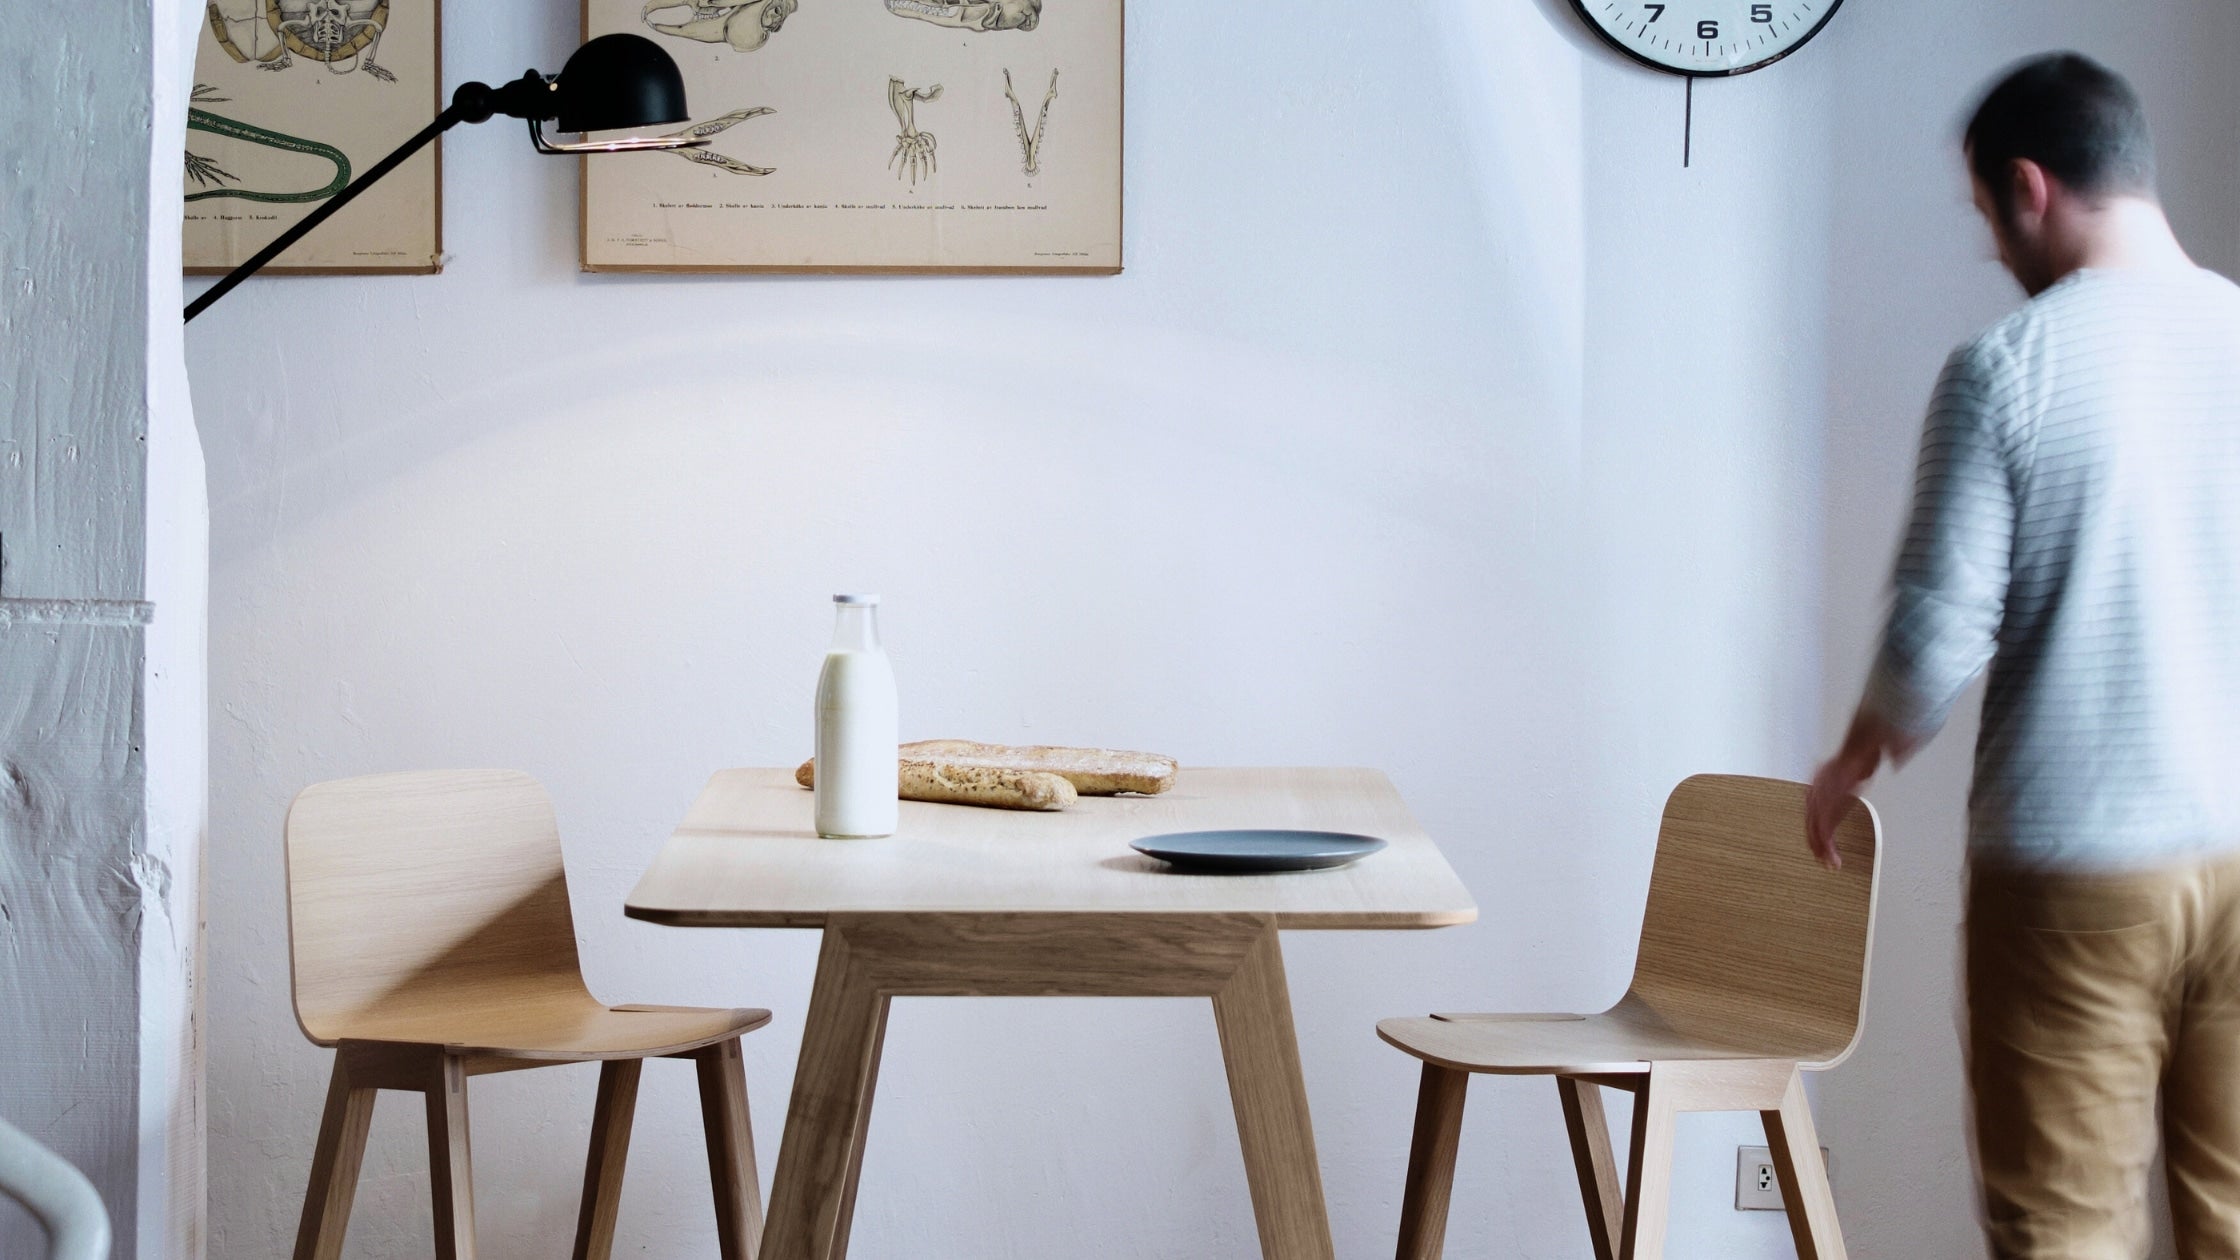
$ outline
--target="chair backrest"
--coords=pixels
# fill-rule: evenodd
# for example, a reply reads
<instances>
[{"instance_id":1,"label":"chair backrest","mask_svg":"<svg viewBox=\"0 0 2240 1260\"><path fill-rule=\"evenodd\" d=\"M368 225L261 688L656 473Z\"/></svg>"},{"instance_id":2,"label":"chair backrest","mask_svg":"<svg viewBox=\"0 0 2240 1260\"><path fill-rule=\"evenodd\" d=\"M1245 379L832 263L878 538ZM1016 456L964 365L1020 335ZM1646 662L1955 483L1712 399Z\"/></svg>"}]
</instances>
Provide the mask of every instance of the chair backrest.
<instances>
[{"instance_id":1,"label":"chair backrest","mask_svg":"<svg viewBox=\"0 0 2240 1260\"><path fill-rule=\"evenodd\" d=\"M297 796L285 823L293 990L298 1020L308 1037L323 1044L412 1020L519 999L584 994L554 812L543 788L526 774L504 771L442 771L375 775L316 784Z\"/></svg>"},{"instance_id":2,"label":"chair backrest","mask_svg":"<svg viewBox=\"0 0 2240 1260\"><path fill-rule=\"evenodd\" d=\"M1878 819L1866 802L1854 800L1837 830L1842 870L1828 871L1808 850L1805 835L1806 785L1781 780L1709 775L1689 778L1674 789L1663 816L1630 999L1647 1006L1678 1032L1753 1054L1829 1066L1848 1056L1858 1037L1865 1002L1880 853Z\"/></svg>"}]
</instances>

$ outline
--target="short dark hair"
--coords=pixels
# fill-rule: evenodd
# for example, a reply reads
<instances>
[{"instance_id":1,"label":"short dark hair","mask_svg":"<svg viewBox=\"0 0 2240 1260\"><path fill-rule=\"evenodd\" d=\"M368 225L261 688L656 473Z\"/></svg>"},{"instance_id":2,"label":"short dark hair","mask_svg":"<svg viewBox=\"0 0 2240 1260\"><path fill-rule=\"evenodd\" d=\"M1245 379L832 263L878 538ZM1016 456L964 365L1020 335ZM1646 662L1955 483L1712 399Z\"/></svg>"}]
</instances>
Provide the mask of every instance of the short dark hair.
<instances>
[{"instance_id":1,"label":"short dark hair","mask_svg":"<svg viewBox=\"0 0 2240 1260\"><path fill-rule=\"evenodd\" d=\"M2079 53L2055 52L2027 59L2007 71L1981 100L1963 136L1973 174L1987 186L2002 214L2010 210L2011 183L2006 174L2015 159L2030 159L2072 191L2089 198L2116 195L2154 196L2156 173L2153 146L2141 100L2123 77Z\"/></svg>"}]
</instances>

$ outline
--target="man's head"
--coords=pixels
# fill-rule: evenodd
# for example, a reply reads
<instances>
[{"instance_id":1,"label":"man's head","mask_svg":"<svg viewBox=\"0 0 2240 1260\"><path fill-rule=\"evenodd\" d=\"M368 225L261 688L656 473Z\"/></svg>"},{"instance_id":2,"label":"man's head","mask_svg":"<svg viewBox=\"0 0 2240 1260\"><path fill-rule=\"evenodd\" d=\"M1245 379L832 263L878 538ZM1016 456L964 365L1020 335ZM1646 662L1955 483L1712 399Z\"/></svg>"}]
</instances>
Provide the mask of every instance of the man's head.
<instances>
[{"instance_id":1,"label":"man's head","mask_svg":"<svg viewBox=\"0 0 2240 1260\"><path fill-rule=\"evenodd\" d=\"M2155 200L2155 157L2141 101L2125 80L2096 62L2076 53L2052 53L2029 59L2007 72L1979 103L1962 139L1974 182L1976 203L1992 225L2001 260L2031 294L2043 290L2073 267L2090 243L2081 237L2096 230L2100 212L2119 199Z\"/></svg>"}]
</instances>

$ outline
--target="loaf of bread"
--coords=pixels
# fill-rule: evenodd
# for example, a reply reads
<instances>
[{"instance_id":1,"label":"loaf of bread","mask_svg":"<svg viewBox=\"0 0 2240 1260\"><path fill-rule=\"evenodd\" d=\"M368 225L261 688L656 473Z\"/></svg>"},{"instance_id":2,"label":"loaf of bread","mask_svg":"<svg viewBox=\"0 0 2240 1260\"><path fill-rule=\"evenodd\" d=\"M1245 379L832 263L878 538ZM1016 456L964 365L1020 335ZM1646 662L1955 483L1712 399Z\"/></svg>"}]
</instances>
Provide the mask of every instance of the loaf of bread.
<instances>
[{"instance_id":1,"label":"loaf of bread","mask_svg":"<svg viewBox=\"0 0 2240 1260\"><path fill-rule=\"evenodd\" d=\"M907 800L1020 810L1059 811L1078 800L1078 794L1072 784L1057 774L907 758L898 761L898 795ZM795 780L806 789L814 786L814 760L798 767Z\"/></svg>"},{"instance_id":2,"label":"loaf of bread","mask_svg":"<svg viewBox=\"0 0 2240 1260\"><path fill-rule=\"evenodd\" d=\"M1061 811L1078 800L1076 789L1064 778L1054 774L984 766L961 765L940 761L907 759L900 762L900 793L903 799L1016 810Z\"/></svg>"},{"instance_id":3,"label":"loaf of bread","mask_svg":"<svg viewBox=\"0 0 2240 1260\"><path fill-rule=\"evenodd\" d=\"M1010 746L952 739L918 741L901 746L901 756L907 759L925 759L958 766L981 766L1056 774L1066 779L1081 795L1100 796L1126 793L1159 794L1172 788L1179 765L1173 758L1147 753L1106 749L1053 746Z\"/></svg>"}]
</instances>

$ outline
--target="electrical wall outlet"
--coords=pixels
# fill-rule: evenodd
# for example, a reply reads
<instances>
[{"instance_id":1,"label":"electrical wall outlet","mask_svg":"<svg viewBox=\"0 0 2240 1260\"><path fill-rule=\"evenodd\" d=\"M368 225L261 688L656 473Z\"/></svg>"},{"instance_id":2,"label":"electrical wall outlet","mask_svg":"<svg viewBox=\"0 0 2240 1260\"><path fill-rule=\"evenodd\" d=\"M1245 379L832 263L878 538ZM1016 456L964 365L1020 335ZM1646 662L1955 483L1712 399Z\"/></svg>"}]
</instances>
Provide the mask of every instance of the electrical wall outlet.
<instances>
[{"instance_id":1,"label":"electrical wall outlet","mask_svg":"<svg viewBox=\"0 0 2240 1260\"><path fill-rule=\"evenodd\" d=\"M1762 1146L1746 1146L1738 1148L1735 1208L1739 1211L1763 1210L1784 1211L1785 1204L1769 1148ZM1830 1166L1830 1150L1826 1147L1821 1147L1823 1166Z\"/></svg>"}]
</instances>

